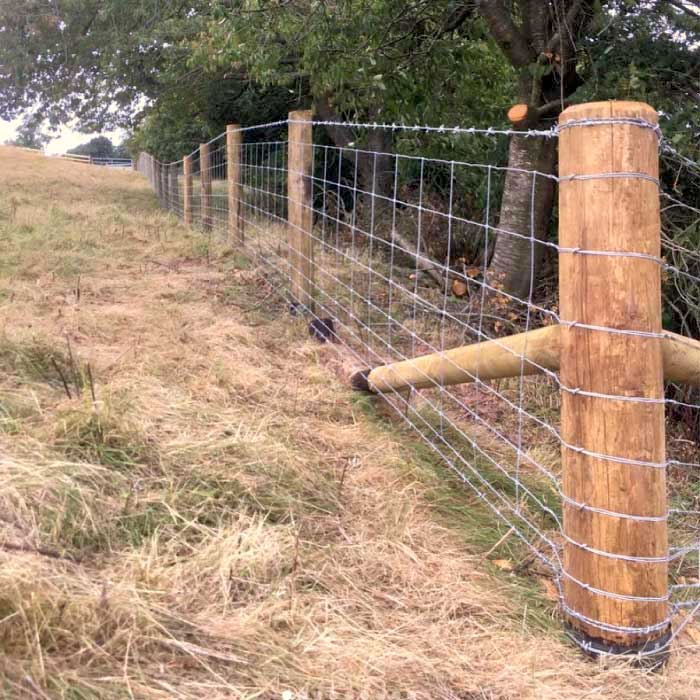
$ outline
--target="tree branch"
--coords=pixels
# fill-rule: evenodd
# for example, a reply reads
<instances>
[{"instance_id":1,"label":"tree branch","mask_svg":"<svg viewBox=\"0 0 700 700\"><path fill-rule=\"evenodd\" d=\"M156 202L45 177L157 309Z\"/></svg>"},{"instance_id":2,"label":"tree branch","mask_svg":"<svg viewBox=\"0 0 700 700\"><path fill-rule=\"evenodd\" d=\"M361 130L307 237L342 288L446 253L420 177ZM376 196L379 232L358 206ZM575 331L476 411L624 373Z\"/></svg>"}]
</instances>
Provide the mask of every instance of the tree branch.
<instances>
[{"instance_id":1,"label":"tree branch","mask_svg":"<svg viewBox=\"0 0 700 700\"><path fill-rule=\"evenodd\" d=\"M448 17L444 25L439 32L439 36L443 36L452 32L459 28L467 19L473 16L474 12L474 8L469 5L465 4L453 11Z\"/></svg>"},{"instance_id":2,"label":"tree branch","mask_svg":"<svg viewBox=\"0 0 700 700\"><path fill-rule=\"evenodd\" d=\"M559 48L559 45L562 39L562 30L573 25L581 11L582 11L585 0L574 0L571 6L565 16L560 27L550 39L547 44L546 49L548 51L554 51Z\"/></svg>"},{"instance_id":3,"label":"tree branch","mask_svg":"<svg viewBox=\"0 0 700 700\"><path fill-rule=\"evenodd\" d=\"M437 270L443 267L434 259L418 251L414 251L408 241L401 236L396 229L392 229L391 234L392 239L400 248L404 252L414 260L416 264L416 270L421 271L426 273L440 289L445 289L445 279Z\"/></svg>"},{"instance_id":4,"label":"tree branch","mask_svg":"<svg viewBox=\"0 0 700 700\"><path fill-rule=\"evenodd\" d=\"M545 51L546 37L548 26L548 9L546 3L541 1L534 3L530 10L530 18L529 23L530 29L527 38L529 43L538 55Z\"/></svg>"},{"instance_id":5,"label":"tree branch","mask_svg":"<svg viewBox=\"0 0 700 700\"><path fill-rule=\"evenodd\" d=\"M342 126L330 126L328 125L324 127L328 132L335 145L341 148L346 148L356 140L350 128ZM323 95L314 99L314 110L317 116L324 121L342 121L340 117L331 105L327 95ZM355 153L351 150L343 153L343 157L354 163L355 159Z\"/></svg>"},{"instance_id":6,"label":"tree branch","mask_svg":"<svg viewBox=\"0 0 700 700\"><path fill-rule=\"evenodd\" d=\"M680 0L666 0L666 2L682 13L690 15L695 18L700 17L700 7L696 4L689 6L685 3Z\"/></svg>"},{"instance_id":7,"label":"tree branch","mask_svg":"<svg viewBox=\"0 0 700 700\"><path fill-rule=\"evenodd\" d=\"M509 10L504 6L501 0L478 0L477 7L479 12L486 21L493 37L515 68L523 68L534 60L534 56L526 39L514 21Z\"/></svg>"}]
</instances>

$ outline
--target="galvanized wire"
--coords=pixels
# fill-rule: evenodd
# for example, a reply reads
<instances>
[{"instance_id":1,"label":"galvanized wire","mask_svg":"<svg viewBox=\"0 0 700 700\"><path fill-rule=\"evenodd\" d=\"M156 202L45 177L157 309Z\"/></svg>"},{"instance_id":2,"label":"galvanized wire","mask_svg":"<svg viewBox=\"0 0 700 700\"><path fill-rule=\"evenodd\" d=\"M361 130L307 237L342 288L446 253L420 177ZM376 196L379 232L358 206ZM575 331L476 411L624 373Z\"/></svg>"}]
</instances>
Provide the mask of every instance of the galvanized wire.
<instances>
[{"instance_id":1,"label":"galvanized wire","mask_svg":"<svg viewBox=\"0 0 700 700\"><path fill-rule=\"evenodd\" d=\"M557 587L561 609L570 617L604 632L653 633L666 629L676 611L700 607L700 497L685 487L689 478L699 483L700 456L696 439L670 435L666 461L637 460L568 443L561 435L558 410L561 392L614 401L664 403L669 416L685 410L699 425L700 396L670 386L662 397L640 397L588 391L564 383L558 372L539 365L500 342L501 337L552 323L600 332L666 339L670 334L586 324L560 316L555 290L538 290L535 273L537 259L546 258L553 266L562 255L624 257L660 265L666 280L676 284L685 309L700 309L700 296L687 286L700 283L700 255L673 233L679 226L698 227L700 208L664 190L663 182L640 173L602 173L568 178L494 163L479 163L320 143L307 144L313 153L312 194L301 206L311 208L314 222L309 234L314 244L314 275L305 279L315 298L315 309L302 308L291 292L287 179L290 175L286 139L263 140L271 129L287 126L283 121L240 129L244 139L240 156L240 236L235 249L242 248L297 313L308 313L362 368L409 359L428 353L440 353L468 342L492 341L521 360L519 377L491 382L469 373L470 385L446 386L425 374L431 389L409 392L385 391L383 397L507 530L524 543ZM536 188L563 180L642 178L661 187L663 253L661 257L615 250L588 250L561 246L535 225ZM669 511L656 515L627 513L573 500L562 491L559 457L562 448L633 468L669 470ZM604 551L573 539L562 531L562 504L621 521L668 522L673 544L664 556L648 557ZM673 580L667 596L643 596L604 590L570 575L563 563L563 542L599 556L641 564L669 563ZM199 150L192 153L192 223L206 233L230 240L226 134L209 141L209 164L203 174ZM653 626L614 626L582 614L565 603L561 589L564 580L594 595L617 600L668 603L668 617ZM527 295L505 294L487 275L489 257L497 238L508 237L527 243L530 273ZM509 171L530 179L530 224L527 230L513 231L499 225L495 200ZM137 168L149 178L164 207L183 218L183 160L164 165L142 154ZM445 133L494 138L514 135L555 139L560 129L543 132L312 121L313 127L344 126L360 132L375 129L424 134ZM662 153L690 172L698 165L668 148L657 126L643 121L614 119L567 123L563 128L615 122L652 130L660 137ZM459 183L480 176L483 196L477 201L458 196ZM211 182L208 208L202 183ZM695 338L694 329L682 328L685 334ZM685 617L672 637L688 623Z\"/></svg>"}]
</instances>

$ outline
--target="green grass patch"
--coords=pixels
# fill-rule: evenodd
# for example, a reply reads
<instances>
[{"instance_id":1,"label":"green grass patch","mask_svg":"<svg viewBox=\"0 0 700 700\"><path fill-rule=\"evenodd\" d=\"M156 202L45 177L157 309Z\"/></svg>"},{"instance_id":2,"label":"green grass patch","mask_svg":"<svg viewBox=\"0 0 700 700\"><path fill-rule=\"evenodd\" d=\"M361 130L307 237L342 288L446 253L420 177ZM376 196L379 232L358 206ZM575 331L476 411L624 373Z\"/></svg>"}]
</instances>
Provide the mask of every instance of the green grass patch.
<instances>
[{"instance_id":1,"label":"green grass patch","mask_svg":"<svg viewBox=\"0 0 700 700\"><path fill-rule=\"evenodd\" d=\"M154 464L157 456L146 438L135 428L129 425L124 416L114 412L110 407L94 407L85 400L82 405L64 410L57 415L57 427L53 444L70 460L87 462L102 465L123 471L147 464Z\"/></svg>"}]
</instances>

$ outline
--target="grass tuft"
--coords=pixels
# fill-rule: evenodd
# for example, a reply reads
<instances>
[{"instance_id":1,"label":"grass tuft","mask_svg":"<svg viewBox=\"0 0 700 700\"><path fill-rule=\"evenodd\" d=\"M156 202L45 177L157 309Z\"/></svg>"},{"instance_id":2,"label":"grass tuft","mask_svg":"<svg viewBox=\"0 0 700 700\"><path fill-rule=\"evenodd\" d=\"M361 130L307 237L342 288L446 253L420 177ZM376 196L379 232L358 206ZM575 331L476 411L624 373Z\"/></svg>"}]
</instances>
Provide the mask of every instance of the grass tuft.
<instances>
[{"instance_id":1,"label":"grass tuft","mask_svg":"<svg viewBox=\"0 0 700 700\"><path fill-rule=\"evenodd\" d=\"M602 670L562 642L546 578L518 543L429 450L371 399L352 394L331 347L320 348L274 293L274 282L226 242L186 229L160 210L141 176L57 161L0 147L0 239L0 520L0 697L50 700L249 700L410 697L414 700L600 698L686 700L700 683L697 654L684 636L668 671L654 676L622 667ZM487 463L477 462L482 473L501 487L508 485ZM541 498L551 498L544 483L528 473L529 483Z\"/></svg>"},{"instance_id":2,"label":"grass tuft","mask_svg":"<svg viewBox=\"0 0 700 700\"><path fill-rule=\"evenodd\" d=\"M96 406L86 399L77 406L72 406L57 412L54 444L69 460L99 464L119 470L128 470L157 462L157 455L145 436L139 434L136 428L130 425L125 415L119 413L112 407L103 403Z\"/></svg>"}]
</instances>

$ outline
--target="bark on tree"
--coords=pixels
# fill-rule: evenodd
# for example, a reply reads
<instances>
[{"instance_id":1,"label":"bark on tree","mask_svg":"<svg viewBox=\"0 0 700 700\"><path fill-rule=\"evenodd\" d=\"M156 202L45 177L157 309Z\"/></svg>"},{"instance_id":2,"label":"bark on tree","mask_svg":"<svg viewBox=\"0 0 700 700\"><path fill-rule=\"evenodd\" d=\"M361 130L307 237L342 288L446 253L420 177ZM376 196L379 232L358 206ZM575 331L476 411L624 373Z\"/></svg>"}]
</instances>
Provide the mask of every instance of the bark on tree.
<instances>
[{"instance_id":1,"label":"bark on tree","mask_svg":"<svg viewBox=\"0 0 700 700\"><path fill-rule=\"evenodd\" d=\"M502 198L498 228L505 232L499 232L488 272L490 285L519 298L527 298L531 284L537 278L544 252L544 246L533 242L545 240L548 231L555 191L555 181L550 178L509 170L507 174ZM509 150L509 168L513 168L550 174L555 170L557 148L555 139L518 136L511 138Z\"/></svg>"},{"instance_id":2,"label":"bark on tree","mask_svg":"<svg viewBox=\"0 0 700 700\"><path fill-rule=\"evenodd\" d=\"M499 0L478 0L477 9L486 22L492 36L515 69L519 71L518 101L528 106L527 128L546 127L566 106L565 101L581 84L576 71L576 43L584 36L593 13L594 0L560 0L555 7L550 0L517 0L509 4ZM532 233L537 240L544 240L550 221L556 182L551 178L537 177L533 196L533 175L509 170L506 177L498 224L499 228L517 235L498 234L488 272L489 283L509 294L520 298L527 297L531 284L536 281L544 247L536 244L533 257L529 239ZM515 136L511 138L508 167L553 175L556 167L556 140L550 139Z\"/></svg>"},{"instance_id":3,"label":"bark on tree","mask_svg":"<svg viewBox=\"0 0 700 700\"><path fill-rule=\"evenodd\" d=\"M356 136L349 127L333 125L325 127L336 146L345 149L342 154L343 158L357 165L358 181L358 188L366 193L361 197L369 207L374 199L375 215L379 214L390 207L388 199L392 196L393 188L394 148L392 132L382 129L370 130L364 143L359 146ZM314 102L314 109L320 119L326 121L342 121L341 116L335 111L327 97L321 97Z\"/></svg>"}]
</instances>

